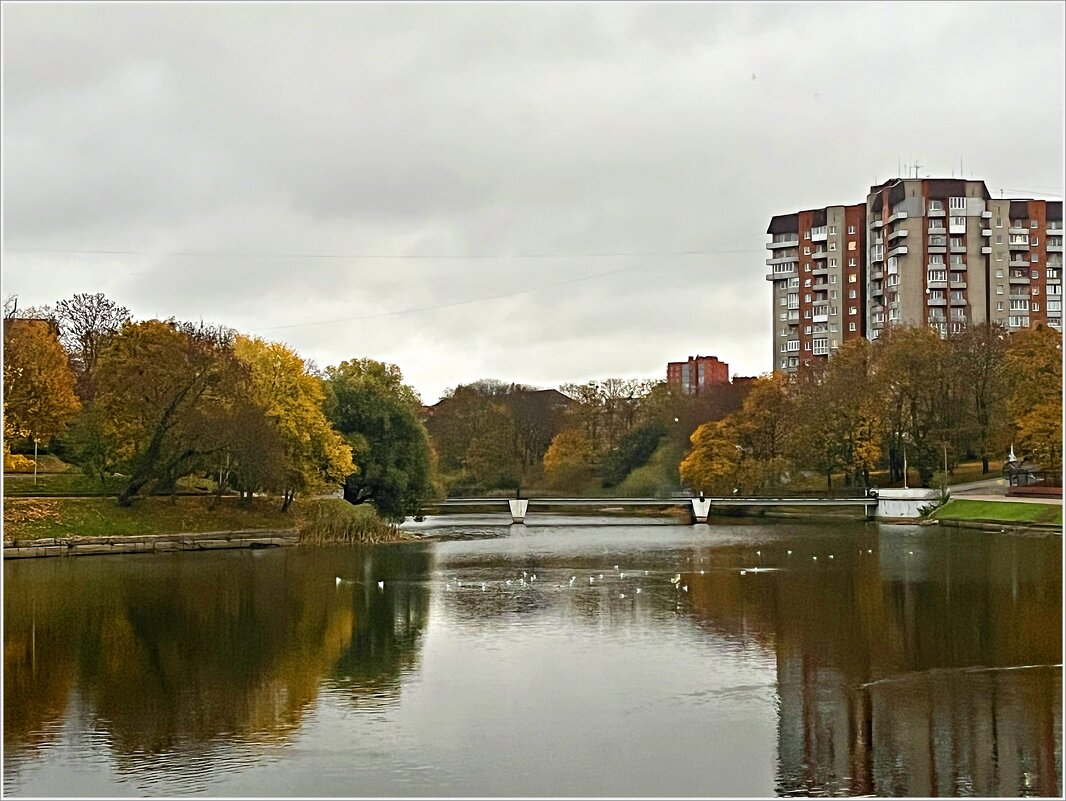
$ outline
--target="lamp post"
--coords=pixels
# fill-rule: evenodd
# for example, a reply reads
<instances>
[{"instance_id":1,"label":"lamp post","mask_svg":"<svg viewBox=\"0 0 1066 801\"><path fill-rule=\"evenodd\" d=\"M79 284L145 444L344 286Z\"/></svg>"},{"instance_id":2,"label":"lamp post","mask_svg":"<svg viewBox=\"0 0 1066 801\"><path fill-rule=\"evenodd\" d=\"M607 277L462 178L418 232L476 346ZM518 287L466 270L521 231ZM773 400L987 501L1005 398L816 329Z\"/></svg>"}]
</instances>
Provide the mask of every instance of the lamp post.
<instances>
[{"instance_id":1,"label":"lamp post","mask_svg":"<svg viewBox=\"0 0 1066 801\"><path fill-rule=\"evenodd\" d=\"M35 435L34 440L34 484L36 487L37 481L37 469L38 447L38 439Z\"/></svg>"},{"instance_id":2,"label":"lamp post","mask_svg":"<svg viewBox=\"0 0 1066 801\"><path fill-rule=\"evenodd\" d=\"M903 447L903 475L904 489L908 489L908 475L907 477L908 469L907 461L906 440L906 432L903 432L901 436Z\"/></svg>"}]
</instances>

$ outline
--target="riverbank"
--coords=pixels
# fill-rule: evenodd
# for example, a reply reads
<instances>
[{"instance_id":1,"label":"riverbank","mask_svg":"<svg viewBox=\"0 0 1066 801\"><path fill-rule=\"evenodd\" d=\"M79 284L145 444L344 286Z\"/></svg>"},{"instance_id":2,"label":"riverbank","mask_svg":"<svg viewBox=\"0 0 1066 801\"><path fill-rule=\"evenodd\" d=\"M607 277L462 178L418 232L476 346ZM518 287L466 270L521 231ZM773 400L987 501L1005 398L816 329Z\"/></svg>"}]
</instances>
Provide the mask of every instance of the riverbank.
<instances>
[{"instance_id":1,"label":"riverbank","mask_svg":"<svg viewBox=\"0 0 1066 801\"><path fill-rule=\"evenodd\" d=\"M171 498L153 497L139 499L131 507L121 507L111 498L6 498L4 508L4 556L52 555L76 555L84 553L134 553L164 550L201 550L208 547L260 547L298 544L373 543L408 539L407 534L381 520L370 506L354 507L339 498L297 499L287 512L281 512L279 498L255 498L246 508L234 497L217 498L180 496ZM7 552L19 548L31 549L26 553Z\"/></svg>"},{"instance_id":2,"label":"riverbank","mask_svg":"<svg viewBox=\"0 0 1066 801\"><path fill-rule=\"evenodd\" d=\"M1016 530L1031 530L1035 532L1053 533L1062 531L1063 520L1061 504L1035 502L1030 499L991 500L987 499L967 499L955 498L929 516L928 522L944 526L967 527L993 531Z\"/></svg>"}]
</instances>

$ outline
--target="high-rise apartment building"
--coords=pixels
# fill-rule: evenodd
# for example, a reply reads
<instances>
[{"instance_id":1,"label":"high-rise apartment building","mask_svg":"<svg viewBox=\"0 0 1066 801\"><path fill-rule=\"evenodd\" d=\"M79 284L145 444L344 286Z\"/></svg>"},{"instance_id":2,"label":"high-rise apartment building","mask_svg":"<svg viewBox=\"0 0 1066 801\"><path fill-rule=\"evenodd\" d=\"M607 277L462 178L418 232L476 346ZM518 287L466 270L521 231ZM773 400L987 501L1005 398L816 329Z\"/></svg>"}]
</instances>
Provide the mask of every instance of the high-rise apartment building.
<instances>
[{"instance_id":1,"label":"high-rise apartment building","mask_svg":"<svg viewBox=\"0 0 1066 801\"><path fill-rule=\"evenodd\" d=\"M770 256L765 263L771 268L766 277L773 285L774 340L774 370L795 370L801 362L827 357L846 340L863 336L865 332L865 295L864 266L867 236L864 204L848 206L834 206L773 217L768 229Z\"/></svg>"},{"instance_id":2,"label":"high-rise apartment building","mask_svg":"<svg viewBox=\"0 0 1066 801\"><path fill-rule=\"evenodd\" d=\"M701 395L708 391L713 385L729 384L729 373L728 364L720 361L714 356L701 356L689 357L687 362L675 362L667 364L667 383L680 387L683 394Z\"/></svg>"},{"instance_id":3,"label":"high-rise apartment building","mask_svg":"<svg viewBox=\"0 0 1066 801\"><path fill-rule=\"evenodd\" d=\"M972 325L993 322L1013 330L1045 323L1062 330L1062 202L991 198L983 180L927 179L894 179L871 189L863 205L841 206L777 216L771 220L767 279L773 283L774 370L792 371L805 362L830 355L848 337L865 336L874 341L889 325L934 325L943 337Z\"/></svg>"}]
</instances>

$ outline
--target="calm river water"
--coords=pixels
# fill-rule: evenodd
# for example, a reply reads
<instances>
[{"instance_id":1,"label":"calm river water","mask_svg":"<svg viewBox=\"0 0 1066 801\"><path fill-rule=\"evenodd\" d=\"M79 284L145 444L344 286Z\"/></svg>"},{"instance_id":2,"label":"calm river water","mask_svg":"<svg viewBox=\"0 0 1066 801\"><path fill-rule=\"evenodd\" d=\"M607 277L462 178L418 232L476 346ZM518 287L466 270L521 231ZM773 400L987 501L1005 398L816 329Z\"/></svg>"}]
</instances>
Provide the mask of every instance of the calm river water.
<instances>
[{"instance_id":1,"label":"calm river water","mask_svg":"<svg viewBox=\"0 0 1066 801\"><path fill-rule=\"evenodd\" d=\"M366 548L316 548L8 561L4 565L4 792L13 795L523 796L1062 795L1062 540L864 523L725 522L696 526L592 518L544 518L534 526L502 526L498 517L432 518L409 529L440 540Z\"/></svg>"}]
</instances>

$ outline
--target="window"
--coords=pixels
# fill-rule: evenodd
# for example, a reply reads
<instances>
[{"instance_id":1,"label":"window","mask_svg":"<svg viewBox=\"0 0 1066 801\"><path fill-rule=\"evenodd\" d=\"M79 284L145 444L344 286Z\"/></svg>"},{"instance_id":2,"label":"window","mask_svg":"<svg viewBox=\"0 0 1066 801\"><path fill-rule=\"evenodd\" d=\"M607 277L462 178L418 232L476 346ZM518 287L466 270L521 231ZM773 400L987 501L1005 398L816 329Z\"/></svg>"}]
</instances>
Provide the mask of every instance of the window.
<instances>
[{"instance_id":1,"label":"window","mask_svg":"<svg viewBox=\"0 0 1066 801\"><path fill-rule=\"evenodd\" d=\"M804 318L807 319L811 319L811 310L807 308L804 312Z\"/></svg>"},{"instance_id":2,"label":"window","mask_svg":"<svg viewBox=\"0 0 1066 801\"><path fill-rule=\"evenodd\" d=\"M829 251L836 251L837 247L836 242L830 242L829 245Z\"/></svg>"},{"instance_id":3,"label":"window","mask_svg":"<svg viewBox=\"0 0 1066 801\"><path fill-rule=\"evenodd\" d=\"M837 277L835 274L829 276L829 283L832 284L836 284L837 282Z\"/></svg>"},{"instance_id":4,"label":"window","mask_svg":"<svg viewBox=\"0 0 1066 801\"><path fill-rule=\"evenodd\" d=\"M804 350L809 351L811 350L811 342L809 341L805 341L804 344Z\"/></svg>"},{"instance_id":5,"label":"window","mask_svg":"<svg viewBox=\"0 0 1066 801\"><path fill-rule=\"evenodd\" d=\"M806 293L804 297L804 301L809 304L812 300L812 296L810 293Z\"/></svg>"},{"instance_id":6,"label":"window","mask_svg":"<svg viewBox=\"0 0 1066 801\"><path fill-rule=\"evenodd\" d=\"M1000 246L1003 242L1003 240L1002 235L997 234L995 238L996 244Z\"/></svg>"},{"instance_id":7,"label":"window","mask_svg":"<svg viewBox=\"0 0 1066 801\"><path fill-rule=\"evenodd\" d=\"M809 246L804 246L803 250L803 254L805 255L809 255L811 254L811 250Z\"/></svg>"},{"instance_id":8,"label":"window","mask_svg":"<svg viewBox=\"0 0 1066 801\"><path fill-rule=\"evenodd\" d=\"M789 309L798 309L799 305L799 297L798 293L789 293L786 300Z\"/></svg>"},{"instance_id":9,"label":"window","mask_svg":"<svg viewBox=\"0 0 1066 801\"><path fill-rule=\"evenodd\" d=\"M788 279L788 288L799 288L799 277L793 277Z\"/></svg>"},{"instance_id":10,"label":"window","mask_svg":"<svg viewBox=\"0 0 1066 801\"><path fill-rule=\"evenodd\" d=\"M1036 296L1040 294L1040 288L1036 286L1033 286L1031 292L1032 295Z\"/></svg>"},{"instance_id":11,"label":"window","mask_svg":"<svg viewBox=\"0 0 1066 801\"><path fill-rule=\"evenodd\" d=\"M949 208L953 210L966 209L966 199L963 197L950 197L949 200Z\"/></svg>"},{"instance_id":12,"label":"window","mask_svg":"<svg viewBox=\"0 0 1066 801\"><path fill-rule=\"evenodd\" d=\"M1002 295L1004 294L1004 290L1002 286L997 286L996 291L997 295Z\"/></svg>"},{"instance_id":13,"label":"window","mask_svg":"<svg viewBox=\"0 0 1066 801\"><path fill-rule=\"evenodd\" d=\"M1038 303L1033 303L1032 306L1032 310L1035 311L1040 311L1040 304Z\"/></svg>"},{"instance_id":14,"label":"window","mask_svg":"<svg viewBox=\"0 0 1066 801\"><path fill-rule=\"evenodd\" d=\"M966 221L966 217L955 216L950 217L950 226L955 227L965 227Z\"/></svg>"},{"instance_id":15,"label":"window","mask_svg":"<svg viewBox=\"0 0 1066 801\"><path fill-rule=\"evenodd\" d=\"M806 240L810 240L811 238L811 234L810 230L806 230L804 233L804 239Z\"/></svg>"},{"instance_id":16,"label":"window","mask_svg":"<svg viewBox=\"0 0 1066 801\"><path fill-rule=\"evenodd\" d=\"M943 282L947 280L947 270L930 270L928 273L928 282Z\"/></svg>"},{"instance_id":17,"label":"window","mask_svg":"<svg viewBox=\"0 0 1066 801\"><path fill-rule=\"evenodd\" d=\"M857 247L857 243L853 240L848 242L848 251L856 251Z\"/></svg>"},{"instance_id":18,"label":"window","mask_svg":"<svg viewBox=\"0 0 1066 801\"><path fill-rule=\"evenodd\" d=\"M996 228L1002 228L1002 220L1001 216L996 218L996 222L995 224Z\"/></svg>"},{"instance_id":19,"label":"window","mask_svg":"<svg viewBox=\"0 0 1066 801\"><path fill-rule=\"evenodd\" d=\"M934 254L929 257L929 265L944 265L944 256L941 254Z\"/></svg>"},{"instance_id":20,"label":"window","mask_svg":"<svg viewBox=\"0 0 1066 801\"><path fill-rule=\"evenodd\" d=\"M811 267L810 263L806 263L804 266L804 272L811 272Z\"/></svg>"},{"instance_id":21,"label":"window","mask_svg":"<svg viewBox=\"0 0 1066 801\"><path fill-rule=\"evenodd\" d=\"M1031 246L1035 246L1039 244L1039 237L1035 236L1031 236L1030 239L1030 244Z\"/></svg>"},{"instance_id":22,"label":"window","mask_svg":"<svg viewBox=\"0 0 1066 801\"><path fill-rule=\"evenodd\" d=\"M808 335L812 333L812 326L808 325L804 327L805 334L809 334Z\"/></svg>"},{"instance_id":23,"label":"window","mask_svg":"<svg viewBox=\"0 0 1066 801\"><path fill-rule=\"evenodd\" d=\"M964 256L963 254L952 254L950 257L950 264L953 266L958 266L965 267Z\"/></svg>"},{"instance_id":24,"label":"window","mask_svg":"<svg viewBox=\"0 0 1066 801\"><path fill-rule=\"evenodd\" d=\"M1034 279L1038 279L1039 277L1039 271L1035 270L1031 271L1031 278Z\"/></svg>"},{"instance_id":25,"label":"window","mask_svg":"<svg viewBox=\"0 0 1066 801\"><path fill-rule=\"evenodd\" d=\"M812 279L808 278L804 280L804 287L809 289L812 285Z\"/></svg>"},{"instance_id":26,"label":"window","mask_svg":"<svg viewBox=\"0 0 1066 801\"><path fill-rule=\"evenodd\" d=\"M1046 310L1049 312L1061 312L1061 300L1049 300L1047 304Z\"/></svg>"},{"instance_id":27,"label":"window","mask_svg":"<svg viewBox=\"0 0 1066 801\"><path fill-rule=\"evenodd\" d=\"M837 266L837 259L833 258L829 258L829 267L834 270Z\"/></svg>"},{"instance_id":28,"label":"window","mask_svg":"<svg viewBox=\"0 0 1066 801\"><path fill-rule=\"evenodd\" d=\"M855 322L850 322L849 325L849 331L854 332L858 329Z\"/></svg>"},{"instance_id":29,"label":"window","mask_svg":"<svg viewBox=\"0 0 1066 801\"><path fill-rule=\"evenodd\" d=\"M855 306L850 306L849 309L849 315L856 315L857 313L857 307Z\"/></svg>"},{"instance_id":30,"label":"window","mask_svg":"<svg viewBox=\"0 0 1066 801\"><path fill-rule=\"evenodd\" d=\"M850 289L848 295L849 299L856 299L857 297L857 291L854 289Z\"/></svg>"},{"instance_id":31,"label":"window","mask_svg":"<svg viewBox=\"0 0 1066 801\"><path fill-rule=\"evenodd\" d=\"M856 227L853 225L849 225L847 229L847 234L852 235L856 234ZM848 248L851 249L853 248Z\"/></svg>"},{"instance_id":32,"label":"window","mask_svg":"<svg viewBox=\"0 0 1066 801\"><path fill-rule=\"evenodd\" d=\"M853 273L848 276L848 279L849 283L856 283L857 281L857 274Z\"/></svg>"},{"instance_id":33,"label":"window","mask_svg":"<svg viewBox=\"0 0 1066 801\"><path fill-rule=\"evenodd\" d=\"M999 311L1003 311L1004 309L1004 302L1002 301L998 301L996 306L996 310Z\"/></svg>"},{"instance_id":34,"label":"window","mask_svg":"<svg viewBox=\"0 0 1066 801\"><path fill-rule=\"evenodd\" d=\"M1034 219L1030 220L1030 225L1031 229L1037 229L1038 227L1038 220Z\"/></svg>"},{"instance_id":35,"label":"window","mask_svg":"<svg viewBox=\"0 0 1066 801\"><path fill-rule=\"evenodd\" d=\"M837 231L835 226L829 226L829 227L828 231L829 235L836 235Z\"/></svg>"},{"instance_id":36,"label":"window","mask_svg":"<svg viewBox=\"0 0 1066 801\"><path fill-rule=\"evenodd\" d=\"M1048 285L1046 293L1048 295L1061 295L1061 285Z\"/></svg>"},{"instance_id":37,"label":"window","mask_svg":"<svg viewBox=\"0 0 1066 801\"><path fill-rule=\"evenodd\" d=\"M830 300L834 300L838 299L838 294L837 290L830 290L829 295Z\"/></svg>"},{"instance_id":38,"label":"window","mask_svg":"<svg viewBox=\"0 0 1066 801\"><path fill-rule=\"evenodd\" d=\"M856 265L856 260L853 256L848 259L848 266L851 267L855 267Z\"/></svg>"},{"instance_id":39,"label":"window","mask_svg":"<svg viewBox=\"0 0 1066 801\"><path fill-rule=\"evenodd\" d=\"M933 211L942 211L944 207L943 206L943 201L941 200L930 199L928 202L928 210Z\"/></svg>"},{"instance_id":40,"label":"window","mask_svg":"<svg viewBox=\"0 0 1066 801\"><path fill-rule=\"evenodd\" d=\"M1031 262L1036 264L1039 260L1039 254L1037 253L1032 253L1031 256Z\"/></svg>"},{"instance_id":41,"label":"window","mask_svg":"<svg viewBox=\"0 0 1066 801\"><path fill-rule=\"evenodd\" d=\"M996 272L996 278L1001 279L1005 276L1004 275L1002 269L997 269Z\"/></svg>"},{"instance_id":42,"label":"window","mask_svg":"<svg viewBox=\"0 0 1066 801\"><path fill-rule=\"evenodd\" d=\"M1010 299L1010 311L1025 311L1029 309L1029 303L1028 299Z\"/></svg>"}]
</instances>

